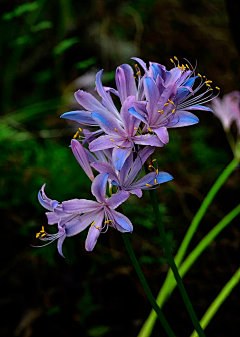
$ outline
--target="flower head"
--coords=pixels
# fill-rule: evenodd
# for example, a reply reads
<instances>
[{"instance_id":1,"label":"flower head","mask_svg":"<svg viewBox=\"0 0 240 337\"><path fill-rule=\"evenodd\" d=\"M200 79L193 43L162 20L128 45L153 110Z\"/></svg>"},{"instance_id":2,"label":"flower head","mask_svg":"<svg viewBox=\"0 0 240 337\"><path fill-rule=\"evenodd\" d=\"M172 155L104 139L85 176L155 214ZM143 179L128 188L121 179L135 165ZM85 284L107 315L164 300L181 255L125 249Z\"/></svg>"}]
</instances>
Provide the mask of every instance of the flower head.
<instances>
[{"instance_id":1,"label":"flower head","mask_svg":"<svg viewBox=\"0 0 240 337\"><path fill-rule=\"evenodd\" d=\"M58 223L58 233L54 234L48 234L43 230L38 233L37 236L40 240L53 242L54 240L58 239L58 251L63 257L62 248L62 244L66 237L73 236L81 232L90 225L85 245L86 251L92 251L101 232L102 232L110 226L122 232L132 232L133 229L132 224L128 218L115 210L119 206L128 199L130 193L126 191L120 191L109 198L106 197L106 190L108 179L108 174L103 173L98 175L94 180L92 184L92 193L96 198L97 201L82 199L76 199L65 201L60 206L58 202L53 201L46 197L43 187L39 195L40 195L41 205L53 212L47 213L47 215L49 224Z\"/></svg>"}]
</instances>

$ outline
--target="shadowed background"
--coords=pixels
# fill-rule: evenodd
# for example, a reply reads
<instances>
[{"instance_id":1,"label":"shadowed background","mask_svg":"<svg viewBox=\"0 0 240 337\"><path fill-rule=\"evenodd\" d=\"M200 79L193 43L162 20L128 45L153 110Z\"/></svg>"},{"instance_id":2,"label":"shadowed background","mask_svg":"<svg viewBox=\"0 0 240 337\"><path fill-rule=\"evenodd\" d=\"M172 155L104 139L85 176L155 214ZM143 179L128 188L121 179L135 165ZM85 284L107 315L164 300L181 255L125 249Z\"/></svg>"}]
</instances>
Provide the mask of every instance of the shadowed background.
<instances>
[{"instance_id":1,"label":"shadowed background","mask_svg":"<svg viewBox=\"0 0 240 337\"><path fill-rule=\"evenodd\" d=\"M95 73L104 67L104 85L114 86L115 67L123 63L135 64L129 58L133 56L163 64L169 69L172 65L169 59L175 55L183 62L184 57L194 65L198 62L197 71L221 87L221 95L240 88L239 73L239 56L240 46L238 13L240 9L233 1L177 0L102 1L44 0L29 2L2 0L0 26L1 76L0 165L0 202L2 222L1 239L1 321L0 336L76 336L133 337L137 335L151 308L128 257L121 235L112 228L105 235L101 235L93 252L87 253L84 248L86 231L64 241L65 260L58 254L55 242L44 248L32 248L30 244L37 245L36 234L44 224L47 231L54 232L54 228L47 226L44 210L37 201L37 194L42 185L47 182L46 193L50 198L62 201L74 198L92 198L90 191L91 184L74 157L69 146L71 138L80 125L58 118L62 113L78 108L72 93L80 88L94 93ZM197 112L201 124L170 131L170 143L156 152L159 169L174 175L174 181L162 185L157 191L163 219L172 248L175 253L194 215L207 192L223 169L232 160L232 154L219 121L209 112ZM236 218L217 238L202 255L184 278L185 285L199 319L239 266L239 247L240 241L239 218ZM139 261L154 294L156 296L168 269L166 260L154 221L148 193L142 199L132 196L122 207L134 226L134 231L130 238ZM190 245L189 252L213 226L239 203L240 178L238 168L218 193ZM205 331L207 336L216 337L236 336L239 332L239 287L236 287ZM192 326L177 288L164 307L164 312L177 337L190 336ZM166 336L161 325L157 322L152 336Z\"/></svg>"}]
</instances>

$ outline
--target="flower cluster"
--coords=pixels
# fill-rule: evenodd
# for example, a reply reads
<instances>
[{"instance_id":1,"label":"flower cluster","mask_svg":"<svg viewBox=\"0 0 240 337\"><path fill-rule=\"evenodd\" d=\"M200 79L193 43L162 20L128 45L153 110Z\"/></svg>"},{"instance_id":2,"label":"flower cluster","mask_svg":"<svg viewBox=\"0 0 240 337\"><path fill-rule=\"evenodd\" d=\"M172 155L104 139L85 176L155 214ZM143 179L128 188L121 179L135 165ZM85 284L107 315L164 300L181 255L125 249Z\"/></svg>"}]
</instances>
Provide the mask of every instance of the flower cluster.
<instances>
[{"instance_id":1,"label":"flower cluster","mask_svg":"<svg viewBox=\"0 0 240 337\"><path fill-rule=\"evenodd\" d=\"M39 201L49 212L46 213L49 225L57 224L58 232L52 235L45 232L44 228L35 236L43 241L47 241L47 245L58 238L58 251L63 256L62 245L65 238L79 233L90 225L85 245L87 251L93 250L99 235L107 230L109 226L123 232L132 232L133 228L131 221L124 215L116 209L133 194L142 198L142 190L157 188L162 183L172 180L172 176L168 173L160 171L155 164L155 160L150 159L156 148L162 147L169 142L168 129L196 124L200 120L190 111L197 110L212 111L211 109L202 105L215 97L209 80L199 74L195 75L195 69L188 63L182 66L175 56L171 61L174 66L169 72L162 64L150 62L149 67L140 59L134 57L136 75L130 65L124 64L118 67L116 71L116 89L103 86L101 79L103 70L99 71L96 76L96 90L101 98L101 102L87 92L79 90L75 93L76 100L84 110L73 111L65 113L61 117L80 123L80 127L71 141L71 149L78 162L92 182L91 191L96 200L74 199L60 203L47 197L43 186L38 195ZM118 97L121 107L119 112L111 95ZM143 176L143 165L148 162L149 173ZM82 124L91 128L82 130Z\"/></svg>"}]
</instances>

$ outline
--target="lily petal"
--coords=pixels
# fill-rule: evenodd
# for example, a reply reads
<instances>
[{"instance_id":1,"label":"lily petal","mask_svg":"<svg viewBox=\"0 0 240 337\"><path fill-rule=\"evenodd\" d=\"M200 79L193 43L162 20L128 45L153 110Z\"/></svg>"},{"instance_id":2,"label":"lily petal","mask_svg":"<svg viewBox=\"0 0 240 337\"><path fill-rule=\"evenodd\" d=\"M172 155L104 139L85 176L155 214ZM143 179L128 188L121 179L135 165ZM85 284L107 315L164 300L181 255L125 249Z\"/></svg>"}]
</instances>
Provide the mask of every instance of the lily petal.
<instances>
[{"instance_id":1,"label":"lily petal","mask_svg":"<svg viewBox=\"0 0 240 337\"><path fill-rule=\"evenodd\" d=\"M71 199L73 200L64 201L62 204L62 205L64 212L69 213L77 213L81 214L81 213L93 211L99 208L99 204L95 201L83 199ZM96 180L95 178L94 182Z\"/></svg>"},{"instance_id":2,"label":"lily petal","mask_svg":"<svg viewBox=\"0 0 240 337\"><path fill-rule=\"evenodd\" d=\"M113 226L118 230L123 233L126 232L131 232L133 231L133 227L131 221L124 215L114 210L111 210L110 213L110 218L114 220L114 224Z\"/></svg>"},{"instance_id":3,"label":"lily petal","mask_svg":"<svg viewBox=\"0 0 240 337\"><path fill-rule=\"evenodd\" d=\"M198 105L199 104L191 106L184 108L187 110L200 110L212 112L214 111L210 108L206 106Z\"/></svg>"},{"instance_id":4,"label":"lily petal","mask_svg":"<svg viewBox=\"0 0 240 337\"><path fill-rule=\"evenodd\" d=\"M101 212L95 220L95 224L91 226L90 226L87 237L85 243L85 247L86 251L92 251L94 248L97 242L97 240L101 232L103 219L104 219L104 211L101 211Z\"/></svg>"},{"instance_id":5,"label":"lily petal","mask_svg":"<svg viewBox=\"0 0 240 337\"><path fill-rule=\"evenodd\" d=\"M101 136L94 140L89 144L89 149L91 152L95 152L98 151L112 148L116 146L116 142L120 140L118 135L118 137L115 136L113 140L113 136L105 135L106 136Z\"/></svg>"},{"instance_id":6,"label":"lily petal","mask_svg":"<svg viewBox=\"0 0 240 337\"><path fill-rule=\"evenodd\" d=\"M164 144L158 137L154 135L146 134L147 135L135 136L131 139L133 139L135 144L146 145L161 147L165 145Z\"/></svg>"},{"instance_id":7,"label":"lily petal","mask_svg":"<svg viewBox=\"0 0 240 337\"><path fill-rule=\"evenodd\" d=\"M89 93L86 92L82 90L79 90L74 94L77 101L77 102L87 110L91 112L92 111L97 111L101 112L102 111L106 111L106 108L93 96Z\"/></svg>"},{"instance_id":8,"label":"lily petal","mask_svg":"<svg viewBox=\"0 0 240 337\"><path fill-rule=\"evenodd\" d=\"M85 125L95 126L99 125L92 119L91 114L91 113L92 112L83 110L81 111L76 111L66 112L59 117L67 119L72 120Z\"/></svg>"},{"instance_id":9,"label":"lily petal","mask_svg":"<svg viewBox=\"0 0 240 337\"><path fill-rule=\"evenodd\" d=\"M116 169L117 170L121 170L127 158L130 154L132 150L131 148L129 149L124 149L115 147L113 150L112 156L112 160L113 164Z\"/></svg>"},{"instance_id":10,"label":"lily petal","mask_svg":"<svg viewBox=\"0 0 240 337\"><path fill-rule=\"evenodd\" d=\"M94 176L90 165L89 162L89 160L84 148L77 140L73 139L72 138L71 144L71 148L74 155L77 160L89 178L92 182L94 180Z\"/></svg>"},{"instance_id":11,"label":"lily petal","mask_svg":"<svg viewBox=\"0 0 240 337\"><path fill-rule=\"evenodd\" d=\"M91 115L93 119L101 128L104 132L110 135L119 135L124 136L127 134L126 133L117 121L116 118L115 118L108 113L99 113L94 111Z\"/></svg>"},{"instance_id":12,"label":"lily petal","mask_svg":"<svg viewBox=\"0 0 240 337\"><path fill-rule=\"evenodd\" d=\"M129 114L129 108L130 110L133 106L133 102L135 101L135 96L129 96L123 103L120 114L121 115L124 126L125 129L128 135L131 136L135 134L137 129L138 129L140 122L139 118L136 118L133 114Z\"/></svg>"},{"instance_id":13,"label":"lily petal","mask_svg":"<svg viewBox=\"0 0 240 337\"><path fill-rule=\"evenodd\" d=\"M136 85L132 68L128 64L124 64L120 66L119 66L116 71L116 77L115 75L116 84L122 105L125 100L126 100L128 96L134 95L135 98L136 92Z\"/></svg>"},{"instance_id":14,"label":"lily petal","mask_svg":"<svg viewBox=\"0 0 240 337\"><path fill-rule=\"evenodd\" d=\"M118 193L113 195L108 199L107 204L111 209L115 209L116 208L128 199L130 195L130 193L126 191L119 191Z\"/></svg>"},{"instance_id":15,"label":"lily petal","mask_svg":"<svg viewBox=\"0 0 240 337\"><path fill-rule=\"evenodd\" d=\"M169 124L167 126L168 128L173 127L181 127L186 126L193 125L199 122L199 121L198 117L191 113L187 111L183 111L181 110L176 112L174 118L170 120Z\"/></svg>"},{"instance_id":16,"label":"lily petal","mask_svg":"<svg viewBox=\"0 0 240 337\"><path fill-rule=\"evenodd\" d=\"M103 162L99 162L97 163L92 163L91 166L100 173L104 173L109 175L109 179L114 180L117 182L119 182L118 176L116 175L115 171L109 163Z\"/></svg>"},{"instance_id":17,"label":"lily petal","mask_svg":"<svg viewBox=\"0 0 240 337\"><path fill-rule=\"evenodd\" d=\"M167 144L169 141L169 135L166 127L161 127L157 129L152 130L155 132L162 143Z\"/></svg>"},{"instance_id":18,"label":"lily petal","mask_svg":"<svg viewBox=\"0 0 240 337\"><path fill-rule=\"evenodd\" d=\"M101 173L95 178L92 184L91 191L92 193L96 198L99 203L105 203L106 201L106 190L108 178L108 174L104 173Z\"/></svg>"}]
</instances>

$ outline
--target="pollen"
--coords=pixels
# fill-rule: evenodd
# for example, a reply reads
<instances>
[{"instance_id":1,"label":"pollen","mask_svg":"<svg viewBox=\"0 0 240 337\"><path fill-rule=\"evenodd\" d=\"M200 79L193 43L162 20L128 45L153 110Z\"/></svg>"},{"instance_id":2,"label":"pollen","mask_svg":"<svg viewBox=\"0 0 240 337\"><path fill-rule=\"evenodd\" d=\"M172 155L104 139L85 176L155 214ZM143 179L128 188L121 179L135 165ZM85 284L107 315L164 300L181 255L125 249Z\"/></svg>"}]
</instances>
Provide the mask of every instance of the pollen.
<instances>
[{"instance_id":1,"label":"pollen","mask_svg":"<svg viewBox=\"0 0 240 337\"><path fill-rule=\"evenodd\" d=\"M202 76L199 72L198 75L199 77L203 77Z\"/></svg>"},{"instance_id":2,"label":"pollen","mask_svg":"<svg viewBox=\"0 0 240 337\"><path fill-rule=\"evenodd\" d=\"M155 184L157 184L157 179L154 180Z\"/></svg>"},{"instance_id":3,"label":"pollen","mask_svg":"<svg viewBox=\"0 0 240 337\"><path fill-rule=\"evenodd\" d=\"M207 80L206 82L205 80L205 84L209 83L213 83L212 82L211 80Z\"/></svg>"},{"instance_id":4,"label":"pollen","mask_svg":"<svg viewBox=\"0 0 240 337\"><path fill-rule=\"evenodd\" d=\"M140 70L135 74L138 75L141 73Z\"/></svg>"},{"instance_id":5,"label":"pollen","mask_svg":"<svg viewBox=\"0 0 240 337\"><path fill-rule=\"evenodd\" d=\"M153 168L153 166L152 165L148 165L149 168Z\"/></svg>"},{"instance_id":6,"label":"pollen","mask_svg":"<svg viewBox=\"0 0 240 337\"><path fill-rule=\"evenodd\" d=\"M211 85L207 83L206 86L211 87ZM206 83L206 82L205 81L205 83Z\"/></svg>"},{"instance_id":7,"label":"pollen","mask_svg":"<svg viewBox=\"0 0 240 337\"><path fill-rule=\"evenodd\" d=\"M174 57L174 58L177 62L178 58L175 56Z\"/></svg>"},{"instance_id":8,"label":"pollen","mask_svg":"<svg viewBox=\"0 0 240 337\"><path fill-rule=\"evenodd\" d=\"M123 146L122 149L125 149L125 146Z\"/></svg>"},{"instance_id":9,"label":"pollen","mask_svg":"<svg viewBox=\"0 0 240 337\"><path fill-rule=\"evenodd\" d=\"M93 226L94 226L95 222L94 222L90 225Z\"/></svg>"},{"instance_id":10,"label":"pollen","mask_svg":"<svg viewBox=\"0 0 240 337\"><path fill-rule=\"evenodd\" d=\"M75 139L76 139L79 133L79 131L77 131L73 137Z\"/></svg>"},{"instance_id":11,"label":"pollen","mask_svg":"<svg viewBox=\"0 0 240 337\"><path fill-rule=\"evenodd\" d=\"M158 169L156 169L156 172L158 176Z\"/></svg>"},{"instance_id":12,"label":"pollen","mask_svg":"<svg viewBox=\"0 0 240 337\"><path fill-rule=\"evenodd\" d=\"M135 67L138 67L138 64L135 64Z\"/></svg>"},{"instance_id":13,"label":"pollen","mask_svg":"<svg viewBox=\"0 0 240 337\"><path fill-rule=\"evenodd\" d=\"M174 102L168 99L168 102L174 105Z\"/></svg>"},{"instance_id":14,"label":"pollen","mask_svg":"<svg viewBox=\"0 0 240 337\"><path fill-rule=\"evenodd\" d=\"M139 128L135 127L133 128L136 130Z\"/></svg>"},{"instance_id":15,"label":"pollen","mask_svg":"<svg viewBox=\"0 0 240 337\"><path fill-rule=\"evenodd\" d=\"M146 183L146 186L151 187L152 185Z\"/></svg>"},{"instance_id":16,"label":"pollen","mask_svg":"<svg viewBox=\"0 0 240 337\"><path fill-rule=\"evenodd\" d=\"M174 109L173 108L172 113L174 113L176 109Z\"/></svg>"},{"instance_id":17,"label":"pollen","mask_svg":"<svg viewBox=\"0 0 240 337\"><path fill-rule=\"evenodd\" d=\"M83 129L79 128L79 131L82 132L82 130Z\"/></svg>"},{"instance_id":18,"label":"pollen","mask_svg":"<svg viewBox=\"0 0 240 337\"><path fill-rule=\"evenodd\" d=\"M174 62L172 58L171 57L170 60L173 64Z\"/></svg>"},{"instance_id":19,"label":"pollen","mask_svg":"<svg viewBox=\"0 0 240 337\"><path fill-rule=\"evenodd\" d=\"M118 132L116 128L114 129L117 133Z\"/></svg>"},{"instance_id":20,"label":"pollen","mask_svg":"<svg viewBox=\"0 0 240 337\"><path fill-rule=\"evenodd\" d=\"M78 138L81 139L81 136L79 134Z\"/></svg>"},{"instance_id":21,"label":"pollen","mask_svg":"<svg viewBox=\"0 0 240 337\"><path fill-rule=\"evenodd\" d=\"M151 128L149 126L148 130L151 132L152 132Z\"/></svg>"},{"instance_id":22,"label":"pollen","mask_svg":"<svg viewBox=\"0 0 240 337\"><path fill-rule=\"evenodd\" d=\"M157 112L163 114L163 110L159 111Z\"/></svg>"},{"instance_id":23,"label":"pollen","mask_svg":"<svg viewBox=\"0 0 240 337\"><path fill-rule=\"evenodd\" d=\"M170 103L165 103L164 106L166 106Z\"/></svg>"},{"instance_id":24,"label":"pollen","mask_svg":"<svg viewBox=\"0 0 240 337\"><path fill-rule=\"evenodd\" d=\"M153 159L152 162L155 162L156 160L157 159Z\"/></svg>"},{"instance_id":25,"label":"pollen","mask_svg":"<svg viewBox=\"0 0 240 337\"><path fill-rule=\"evenodd\" d=\"M118 149L121 147L117 146L117 150Z\"/></svg>"},{"instance_id":26,"label":"pollen","mask_svg":"<svg viewBox=\"0 0 240 337\"><path fill-rule=\"evenodd\" d=\"M99 229L101 227L97 226L96 229Z\"/></svg>"},{"instance_id":27,"label":"pollen","mask_svg":"<svg viewBox=\"0 0 240 337\"><path fill-rule=\"evenodd\" d=\"M103 223L115 222L113 220L108 220Z\"/></svg>"},{"instance_id":28,"label":"pollen","mask_svg":"<svg viewBox=\"0 0 240 337\"><path fill-rule=\"evenodd\" d=\"M214 87L218 90L220 90L220 88L218 87Z\"/></svg>"},{"instance_id":29,"label":"pollen","mask_svg":"<svg viewBox=\"0 0 240 337\"><path fill-rule=\"evenodd\" d=\"M114 139L110 139L110 141L116 141Z\"/></svg>"}]
</instances>

